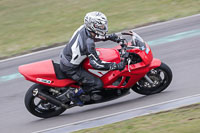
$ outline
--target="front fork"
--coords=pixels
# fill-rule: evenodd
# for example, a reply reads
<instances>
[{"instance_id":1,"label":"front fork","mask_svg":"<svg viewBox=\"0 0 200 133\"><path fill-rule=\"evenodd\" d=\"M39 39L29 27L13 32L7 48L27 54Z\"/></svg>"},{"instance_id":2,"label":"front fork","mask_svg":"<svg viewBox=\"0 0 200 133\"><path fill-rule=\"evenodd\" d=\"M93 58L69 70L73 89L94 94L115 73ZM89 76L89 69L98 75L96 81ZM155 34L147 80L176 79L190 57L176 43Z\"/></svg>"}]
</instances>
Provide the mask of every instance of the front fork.
<instances>
[{"instance_id":1,"label":"front fork","mask_svg":"<svg viewBox=\"0 0 200 133\"><path fill-rule=\"evenodd\" d=\"M159 59L153 58L153 59L150 65L149 64L149 69L150 71L155 68L159 67L161 65L161 61ZM143 77L152 85L155 83L149 78L149 76L147 74Z\"/></svg>"},{"instance_id":2,"label":"front fork","mask_svg":"<svg viewBox=\"0 0 200 133\"><path fill-rule=\"evenodd\" d=\"M153 81L151 80L147 74L143 77L152 85L153 85ZM129 58L127 59L128 65L128 71L131 72L130 67L129 68L131 61L131 59Z\"/></svg>"},{"instance_id":3,"label":"front fork","mask_svg":"<svg viewBox=\"0 0 200 133\"><path fill-rule=\"evenodd\" d=\"M144 77L152 86L154 82L150 79L148 75L146 74Z\"/></svg>"}]
</instances>

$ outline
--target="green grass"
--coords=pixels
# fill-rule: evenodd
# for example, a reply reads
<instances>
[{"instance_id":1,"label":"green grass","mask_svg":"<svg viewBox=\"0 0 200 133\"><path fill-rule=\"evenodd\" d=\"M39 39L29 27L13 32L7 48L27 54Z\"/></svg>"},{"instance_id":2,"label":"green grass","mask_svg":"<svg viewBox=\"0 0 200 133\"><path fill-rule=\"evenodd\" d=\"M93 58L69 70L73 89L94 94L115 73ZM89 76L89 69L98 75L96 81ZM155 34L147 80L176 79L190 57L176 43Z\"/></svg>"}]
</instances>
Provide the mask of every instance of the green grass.
<instances>
[{"instance_id":1,"label":"green grass","mask_svg":"<svg viewBox=\"0 0 200 133\"><path fill-rule=\"evenodd\" d=\"M139 26L148 23L167 20L190 15L200 13L200 0L0 0L0 58L2 58L26 52L37 48L50 46L60 42L65 42L69 40L73 33L79 26L83 24L83 19L86 13L92 11L100 11L104 13L108 18L109 22L109 32L114 32Z\"/></svg>"},{"instance_id":2,"label":"green grass","mask_svg":"<svg viewBox=\"0 0 200 133\"><path fill-rule=\"evenodd\" d=\"M139 117L124 121L96 128L81 130L73 133L199 133L200 131L200 104L195 104L193 105L192 105L173 110L160 112L158 113L148 115Z\"/></svg>"}]
</instances>

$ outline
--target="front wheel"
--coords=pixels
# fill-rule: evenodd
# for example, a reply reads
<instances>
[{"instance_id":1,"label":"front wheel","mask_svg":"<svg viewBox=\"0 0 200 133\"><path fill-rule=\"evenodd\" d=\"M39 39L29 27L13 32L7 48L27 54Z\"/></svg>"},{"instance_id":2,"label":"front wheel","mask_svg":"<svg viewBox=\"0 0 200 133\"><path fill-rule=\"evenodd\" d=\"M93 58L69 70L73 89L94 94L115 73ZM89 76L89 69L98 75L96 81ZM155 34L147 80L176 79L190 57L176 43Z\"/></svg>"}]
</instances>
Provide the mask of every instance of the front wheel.
<instances>
[{"instance_id":1,"label":"front wheel","mask_svg":"<svg viewBox=\"0 0 200 133\"><path fill-rule=\"evenodd\" d=\"M172 73L171 69L166 65L167 64L161 63L162 64L158 67L151 70L147 73L147 75L153 82L154 83L150 83L144 78L143 78L135 84L132 88L132 90L139 94L145 95L149 95L159 93L164 90L168 87L172 80Z\"/></svg>"},{"instance_id":2,"label":"front wheel","mask_svg":"<svg viewBox=\"0 0 200 133\"><path fill-rule=\"evenodd\" d=\"M34 85L30 87L25 96L25 105L28 111L32 114L38 117L43 118L47 118L60 115L62 113L67 109L60 107L59 107L50 103L39 98L35 96L33 96L33 92L36 88L37 89L43 92L44 93L49 94L49 87L38 84L34 84Z\"/></svg>"}]
</instances>

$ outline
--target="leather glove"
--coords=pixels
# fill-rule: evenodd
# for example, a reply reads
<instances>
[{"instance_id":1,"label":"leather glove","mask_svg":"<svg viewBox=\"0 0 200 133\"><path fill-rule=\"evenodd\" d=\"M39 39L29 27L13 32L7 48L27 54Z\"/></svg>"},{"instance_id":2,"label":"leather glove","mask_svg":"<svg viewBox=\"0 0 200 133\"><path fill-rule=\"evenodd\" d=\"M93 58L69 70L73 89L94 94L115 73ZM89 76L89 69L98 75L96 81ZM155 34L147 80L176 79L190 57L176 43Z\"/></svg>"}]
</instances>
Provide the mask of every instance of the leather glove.
<instances>
[{"instance_id":1,"label":"leather glove","mask_svg":"<svg viewBox=\"0 0 200 133\"><path fill-rule=\"evenodd\" d=\"M110 65L110 70L117 70L117 64L115 62Z\"/></svg>"},{"instance_id":2,"label":"leather glove","mask_svg":"<svg viewBox=\"0 0 200 133\"><path fill-rule=\"evenodd\" d=\"M123 61L117 64L117 66L118 70L122 71L125 67L125 62Z\"/></svg>"},{"instance_id":3,"label":"leather glove","mask_svg":"<svg viewBox=\"0 0 200 133\"><path fill-rule=\"evenodd\" d=\"M117 42L119 41L119 37L114 33L110 34L107 38L107 39L112 41Z\"/></svg>"},{"instance_id":4,"label":"leather glove","mask_svg":"<svg viewBox=\"0 0 200 133\"><path fill-rule=\"evenodd\" d=\"M122 71L125 67L125 62L123 61L117 64L115 62L110 66L110 70L118 70Z\"/></svg>"}]
</instances>

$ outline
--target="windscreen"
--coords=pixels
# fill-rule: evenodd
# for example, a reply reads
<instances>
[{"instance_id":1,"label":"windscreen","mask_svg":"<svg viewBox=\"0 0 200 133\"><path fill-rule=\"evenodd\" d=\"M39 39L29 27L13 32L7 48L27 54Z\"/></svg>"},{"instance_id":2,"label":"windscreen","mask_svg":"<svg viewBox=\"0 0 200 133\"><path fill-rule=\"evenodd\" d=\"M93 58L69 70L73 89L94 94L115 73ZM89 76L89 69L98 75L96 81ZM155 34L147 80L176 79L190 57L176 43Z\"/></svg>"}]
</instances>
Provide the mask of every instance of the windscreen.
<instances>
[{"instance_id":1,"label":"windscreen","mask_svg":"<svg viewBox=\"0 0 200 133\"><path fill-rule=\"evenodd\" d=\"M141 50L144 50L146 47L145 42L137 33L133 32L132 40L132 44L133 46L137 46L140 47Z\"/></svg>"}]
</instances>

